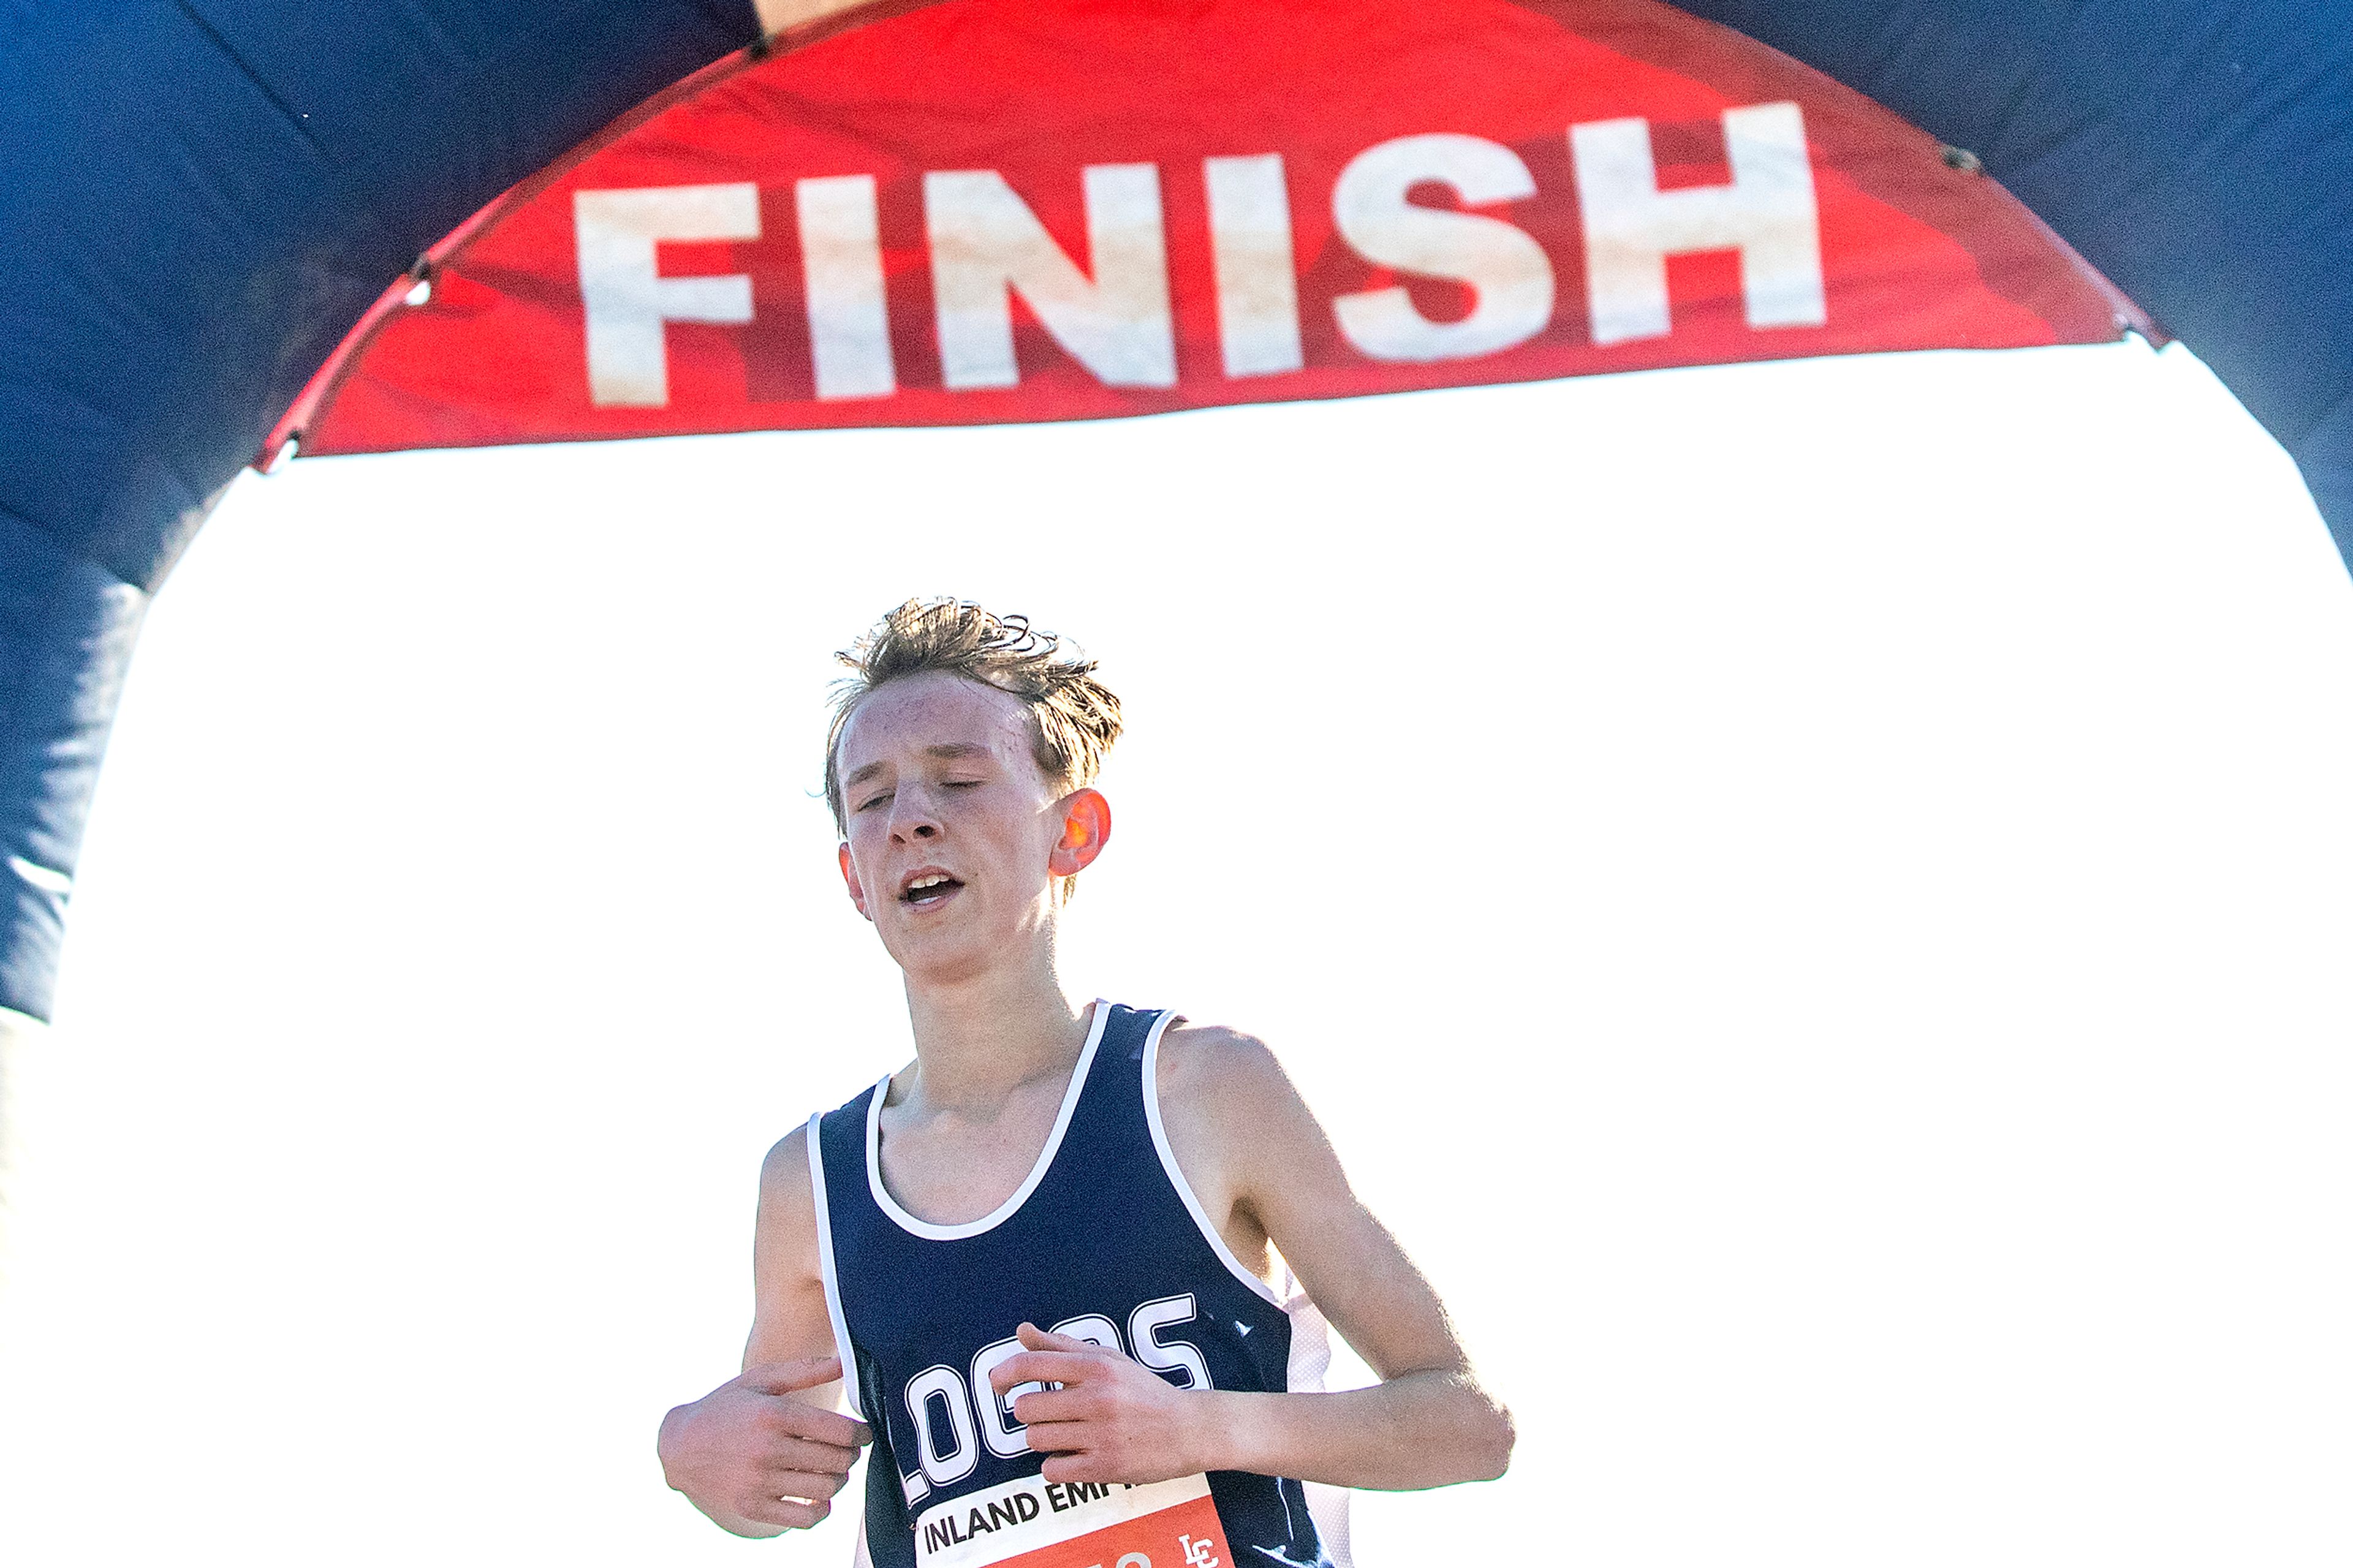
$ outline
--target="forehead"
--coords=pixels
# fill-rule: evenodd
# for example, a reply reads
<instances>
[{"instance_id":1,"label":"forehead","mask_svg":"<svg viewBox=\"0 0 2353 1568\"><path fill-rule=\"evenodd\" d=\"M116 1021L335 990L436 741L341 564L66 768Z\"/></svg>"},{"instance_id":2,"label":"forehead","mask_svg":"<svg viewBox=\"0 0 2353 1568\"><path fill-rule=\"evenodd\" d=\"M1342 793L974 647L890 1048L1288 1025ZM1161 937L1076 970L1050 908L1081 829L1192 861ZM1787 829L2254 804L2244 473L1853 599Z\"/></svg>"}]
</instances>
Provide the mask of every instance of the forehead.
<instances>
[{"instance_id":1,"label":"forehead","mask_svg":"<svg viewBox=\"0 0 2353 1568\"><path fill-rule=\"evenodd\" d=\"M837 765L844 778L872 763L895 761L940 745L982 745L1006 759L1030 755L1031 726L1028 710L1018 699L993 687L947 671L929 671L891 681L864 698L856 707L842 735Z\"/></svg>"}]
</instances>

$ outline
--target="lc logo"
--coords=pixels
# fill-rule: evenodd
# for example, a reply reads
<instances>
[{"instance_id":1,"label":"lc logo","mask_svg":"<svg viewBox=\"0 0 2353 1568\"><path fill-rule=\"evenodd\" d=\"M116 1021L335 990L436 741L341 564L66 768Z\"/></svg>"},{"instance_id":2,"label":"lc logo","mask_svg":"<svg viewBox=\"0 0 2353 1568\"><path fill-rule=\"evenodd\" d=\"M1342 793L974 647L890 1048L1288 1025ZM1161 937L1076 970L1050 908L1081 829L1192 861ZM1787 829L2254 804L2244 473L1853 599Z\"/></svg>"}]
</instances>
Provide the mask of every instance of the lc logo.
<instances>
[{"instance_id":1,"label":"lc logo","mask_svg":"<svg viewBox=\"0 0 2353 1568\"><path fill-rule=\"evenodd\" d=\"M1187 1535L1179 1535L1179 1543L1188 1568L1219 1568L1220 1559L1212 1553L1212 1542L1207 1539L1197 1541Z\"/></svg>"}]
</instances>

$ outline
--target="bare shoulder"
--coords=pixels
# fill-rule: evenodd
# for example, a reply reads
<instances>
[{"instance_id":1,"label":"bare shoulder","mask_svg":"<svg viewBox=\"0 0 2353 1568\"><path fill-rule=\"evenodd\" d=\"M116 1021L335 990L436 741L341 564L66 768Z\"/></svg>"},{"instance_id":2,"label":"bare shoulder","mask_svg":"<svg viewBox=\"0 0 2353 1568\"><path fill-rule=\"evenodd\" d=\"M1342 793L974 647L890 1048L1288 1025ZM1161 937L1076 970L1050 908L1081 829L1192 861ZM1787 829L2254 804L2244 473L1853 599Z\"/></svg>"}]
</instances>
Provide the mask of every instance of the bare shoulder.
<instances>
[{"instance_id":1,"label":"bare shoulder","mask_svg":"<svg viewBox=\"0 0 2353 1568\"><path fill-rule=\"evenodd\" d=\"M1173 1123L1181 1119L1220 1145L1238 1153L1270 1138L1321 1137L1314 1118L1274 1049L1261 1037L1227 1026L1182 1020L1164 1036L1155 1084L1165 1117Z\"/></svg>"},{"instance_id":2,"label":"bare shoulder","mask_svg":"<svg viewBox=\"0 0 2353 1568\"><path fill-rule=\"evenodd\" d=\"M1220 1105L1269 1092L1294 1093L1273 1049L1261 1037L1224 1025L1197 1023L1181 1017L1163 1037L1156 1079L1162 1097L1181 1096L1189 1103L1197 1101Z\"/></svg>"},{"instance_id":3,"label":"bare shoulder","mask_svg":"<svg viewBox=\"0 0 2353 1568\"><path fill-rule=\"evenodd\" d=\"M762 1163L761 1191L764 1203L772 1194L780 1199L798 1197L804 1205L813 1205L813 1186L809 1170L808 1129L806 1123L795 1127L770 1148Z\"/></svg>"}]
</instances>

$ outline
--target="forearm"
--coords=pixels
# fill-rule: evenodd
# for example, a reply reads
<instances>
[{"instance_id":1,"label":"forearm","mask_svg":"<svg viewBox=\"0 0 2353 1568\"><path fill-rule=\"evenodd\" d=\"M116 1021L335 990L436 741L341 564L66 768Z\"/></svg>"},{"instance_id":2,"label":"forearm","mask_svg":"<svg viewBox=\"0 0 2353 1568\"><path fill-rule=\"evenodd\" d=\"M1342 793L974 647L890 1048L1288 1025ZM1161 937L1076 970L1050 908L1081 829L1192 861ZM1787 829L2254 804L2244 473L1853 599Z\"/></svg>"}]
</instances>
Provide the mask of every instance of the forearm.
<instances>
[{"instance_id":1,"label":"forearm","mask_svg":"<svg viewBox=\"0 0 2353 1568\"><path fill-rule=\"evenodd\" d=\"M1370 1489L1416 1489L1497 1478L1507 1466L1514 1439L1511 1417L1465 1370L1432 1369L1401 1373L1374 1387L1327 1394L1206 1393L1204 1468L1233 1469Z\"/></svg>"}]
</instances>

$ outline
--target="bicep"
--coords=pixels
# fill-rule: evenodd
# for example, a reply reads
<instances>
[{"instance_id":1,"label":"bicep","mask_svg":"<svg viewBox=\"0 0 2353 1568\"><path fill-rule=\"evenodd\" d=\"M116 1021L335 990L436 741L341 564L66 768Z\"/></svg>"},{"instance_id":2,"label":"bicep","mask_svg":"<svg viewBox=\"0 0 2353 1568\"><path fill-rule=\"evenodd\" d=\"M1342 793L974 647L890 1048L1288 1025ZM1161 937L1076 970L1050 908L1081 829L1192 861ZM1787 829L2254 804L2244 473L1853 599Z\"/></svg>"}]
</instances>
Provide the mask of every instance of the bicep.
<instances>
[{"instance_id":1,"label":"bicep","mask_svg":"<svg viewBox=\"0 0 2353 1568\"><path fill-rule=\"evenodd\" d=\"M1375 1372L1386 1379L1411 1371L1462 1369L1469 1364L1439 1295L1391 1233L1352 1191L1326 1145L1323 1161L1283 1162L1285 1179L1252 1201L1269 1235L1324 1316Z\"/></svg>"},{"instance_id":2,"label":"bicep","mask_svg":"<svg viewBox=\"0 0 2353 1568\"><path fill-rule=\"evenodd\" d=\"M1271 1053L1253 1040L1203 1080L1217 1102L1208 1110L1229 1190L1256 1220L1332 1326L1383 1379L1415 1371L1467 1368L1467 1361L1438 1294L1393 1236L1356 1194L1326 1134Z\"/></svg>"},{"instance_id":3,"label":"bicep","mask_svg":"<svg viewBox=\"0 0 2353 1568\"><path fill-rule=\"evenodd\" d=\"M754 1248L754 1314L744 1353L744 1367L837 1353L820 1270L813 1191L807 1163L806 1127L779 1142L770 1152L763 1168Z\"/></svg>"}]
</instances>

